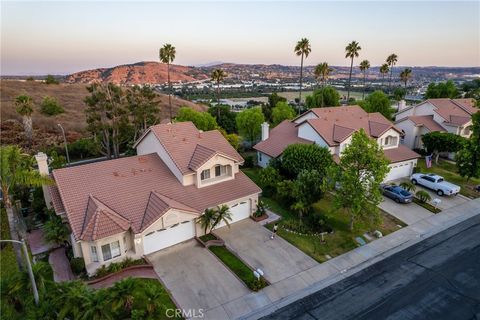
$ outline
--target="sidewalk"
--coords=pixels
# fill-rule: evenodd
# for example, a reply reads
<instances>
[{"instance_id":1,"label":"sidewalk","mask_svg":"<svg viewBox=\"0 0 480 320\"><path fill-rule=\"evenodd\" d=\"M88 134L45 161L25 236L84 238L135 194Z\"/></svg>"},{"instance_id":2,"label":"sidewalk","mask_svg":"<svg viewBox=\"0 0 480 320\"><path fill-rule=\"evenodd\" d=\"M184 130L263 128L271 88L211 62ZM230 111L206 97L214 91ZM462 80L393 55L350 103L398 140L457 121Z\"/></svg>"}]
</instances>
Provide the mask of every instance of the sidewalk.
<instances>
[{"instance_id":1,"label":"sidewalk","mask_svg":"<svg viewBox=\"0 0 480 320\"><path fill-rule=\"evenodd\" d=\"M359 271L442 231L474 216L480 214L480 198L447 210L412 224L389 235L360 247L300 273L271 285L260 292L251 294L240 298L232 302L241 305L248 304L254 310L239 317L241 319L258 319L330 285L354 274Z\"/></svg>"}]
</instances>

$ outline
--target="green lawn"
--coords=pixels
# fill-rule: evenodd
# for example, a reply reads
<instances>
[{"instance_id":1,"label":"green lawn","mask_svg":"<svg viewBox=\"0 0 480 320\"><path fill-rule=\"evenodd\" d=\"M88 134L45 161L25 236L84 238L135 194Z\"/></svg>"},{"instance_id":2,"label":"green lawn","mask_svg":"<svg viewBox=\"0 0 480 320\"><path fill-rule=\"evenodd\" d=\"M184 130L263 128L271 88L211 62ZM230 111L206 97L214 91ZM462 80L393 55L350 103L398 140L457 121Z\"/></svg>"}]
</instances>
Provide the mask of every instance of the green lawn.
<instances>
[{"instance_id":1,"label":"green lawn","mask_svg":"<svg viewBox=\"0 0 480 320\"><path fill-rule=\"evenodd\" d=\"M252 290L257 291L266 286L267 284L264 282L259 283L254 276L252 270L243 262L236 256L231 252L224 246L213 246L208 248L212 252L234 273Z\"/></svg>"},{"instance_id":2,"label":"green lawn","mask_svg":"<svg viewBox=\"0 0 480 320\"><path fill-rule=\"evenodd\" d=\"M472 178L467 182L467 179L460 176L457 172L456 165L450 162L440 159L438 165L433 163L431 168L426 168L424 159L419 159L417 166L419 170L418 172L427 173L434 173L439 175L443 177L447 181L458 185L461 187L460 194L472 198L476 198L480 197L480 195L478 192L474 191L474 187L480 183L480 179Z\"/></svg>"},{"instance_id":3,"label":"green lawn","mask_svg":"<svg viewBox=\"0 0 480 320\"><path fill-rule=\"evenodd\" d=\"M6 244L4 248L0 252L0 278L4 279L5 278L13 275L18 272L19 272L15 256L13 249L12 244ZM7 215L6 211L3 207L1 210L1 229L0 231L1 235L1 239L10 239L10 234Z\"/></svg>"}]
</instances>

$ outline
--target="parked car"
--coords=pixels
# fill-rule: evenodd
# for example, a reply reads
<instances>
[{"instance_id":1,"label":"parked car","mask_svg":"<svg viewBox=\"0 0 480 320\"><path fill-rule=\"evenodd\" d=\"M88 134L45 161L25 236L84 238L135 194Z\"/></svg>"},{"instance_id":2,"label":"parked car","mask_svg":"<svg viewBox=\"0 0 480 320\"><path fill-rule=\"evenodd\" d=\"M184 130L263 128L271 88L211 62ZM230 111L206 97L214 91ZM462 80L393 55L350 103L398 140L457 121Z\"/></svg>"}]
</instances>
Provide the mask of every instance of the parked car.
<instances>
[{"instance_id":1,"label":"parked car","mask_svg":"<svg viewBox=\"0 0 480 320\"><path fill-rule=\"evenodd\" d=\"M382 187L383 195L393 200L398 203L409 203L413 201L413 195L402 187L393 185L386 185Z\"/></svg>"},{"instance_id":2,"label":"parked car","mask_svg":"<svg viewBox=\"0 0 480 320\"><path fill-rule=\"evenodd\" d=\"M454 184L444 181L443 177L433 174L428 174L416 173L411 176L411 182L416 185L417 184L423 186L432 190L436 192L439 196L448 195L457 195L460 191L460 187Z\"/></svg>"}]
</instances>

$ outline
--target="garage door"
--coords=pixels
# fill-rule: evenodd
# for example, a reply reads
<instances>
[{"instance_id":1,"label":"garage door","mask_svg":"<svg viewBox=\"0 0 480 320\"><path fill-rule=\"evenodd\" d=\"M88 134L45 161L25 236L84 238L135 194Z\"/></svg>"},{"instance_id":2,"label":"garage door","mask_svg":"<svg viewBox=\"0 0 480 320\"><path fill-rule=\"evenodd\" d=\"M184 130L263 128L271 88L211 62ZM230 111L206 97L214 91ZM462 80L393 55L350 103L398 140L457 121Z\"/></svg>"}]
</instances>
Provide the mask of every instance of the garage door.
<instances>
[{"instance_id":1,"label":"garage door","mask_svg":"<svg viewBox=\"0 0 480 320\"><path fill-rule=\"evenodd\" d=\"M384 181L389 181L398 179L408 177L411 175L412 171L412 162L405 162L407 163L402 163L394 164L390 165L390 171Z\"/></svg>"},{"instance_id":2,"label":"garage door","mask_svg":"<svg viewBox=\"0 0 480 320\"><path fill-rule=\"evenodd\" d=\"M229 223L232 223L248 218L250 214L250 202L251 201L247 200L230 206L230 210L232 219ZM216 228L220 228L226 225L222 220Z\"/></svg>"},{"instance_id":3,"label":"garage door","mask_svg":"<svg viewBox=\"0 0 480 320\"><path fill-rule=\"evenodd\" d=\"M148 233L144 237L144 254L148 254L165 248L184 241L191 239L195 236L195 229L194 220L189 221L185 221L181 223L177 224L165 229L162 229Z\"/></svg>"}]
</instances>

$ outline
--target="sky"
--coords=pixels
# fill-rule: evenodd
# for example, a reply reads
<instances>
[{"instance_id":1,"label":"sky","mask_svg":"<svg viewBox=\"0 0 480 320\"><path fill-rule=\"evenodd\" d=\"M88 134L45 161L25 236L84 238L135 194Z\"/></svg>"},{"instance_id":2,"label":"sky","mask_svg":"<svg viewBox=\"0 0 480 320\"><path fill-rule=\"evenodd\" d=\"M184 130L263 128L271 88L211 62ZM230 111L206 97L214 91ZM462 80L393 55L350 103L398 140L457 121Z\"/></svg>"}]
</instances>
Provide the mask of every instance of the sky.
<instances>
[{"instance_id":1,"label":"sky","mask_svg":"<svg viewBox=\"0 0 480 320\"><path fill-rule=\"evenodd\" d=\"M165 43L174 44L177 52L174 63L184 65L200 65L215 61L245 63L300 65L300 59L292 52L296 42L305 36L310 40L312 51L305 63L310 66L325 61L332 65L350 65L345 56L345 46L353 40L358 41L362 49L358 61L368 59L372 66L382 64L389 53L397 53L399 66L480 66L480 1L463 2L455 1L427 2L389 1L378 2L356 1L327 2L323 1L296 2L256 1L176 2L54 1L1 1L1 75L65 74L88 69L145 61L158 61L158 50Z\"/></svg>"}]
</instances>

